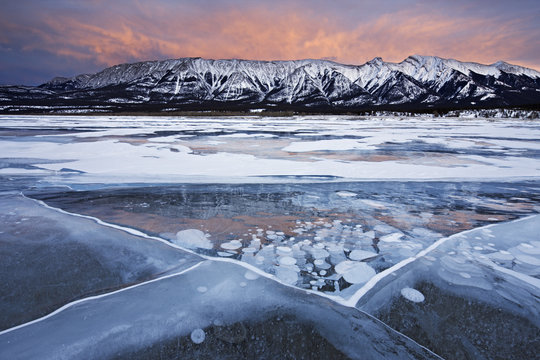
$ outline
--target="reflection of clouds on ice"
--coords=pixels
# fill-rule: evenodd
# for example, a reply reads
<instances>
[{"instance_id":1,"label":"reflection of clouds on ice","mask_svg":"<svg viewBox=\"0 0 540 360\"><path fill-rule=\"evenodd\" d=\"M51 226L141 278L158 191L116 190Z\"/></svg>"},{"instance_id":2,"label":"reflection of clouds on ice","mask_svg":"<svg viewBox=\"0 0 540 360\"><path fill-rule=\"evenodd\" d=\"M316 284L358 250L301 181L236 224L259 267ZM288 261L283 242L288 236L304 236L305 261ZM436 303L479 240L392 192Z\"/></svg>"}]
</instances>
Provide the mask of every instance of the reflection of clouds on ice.
<instances>
[{"instance_id":1,"label":"reflection of clouds on ice","mask_svg":"<svg viewBox=\"0 0 540 360\"><path fill-rule=\"evenodd\" d=\"M324 140L314 141L294 142L289 145L283 149L283 151L290 152L307 152L323 150L326 151L339 151L357 149L362 149L362 144L358 140L346 139L338 139L336 140Z\"/></svg>"},{"instance_id":2,"label":"reflection of clouds on ice","mask_svg":"<svg viewBox=\"0 0 540 360\"><path fill-rule=\"evenodd\" d=\"M124 224L156 233L182 246L190 247L203 254L242 261L276 277L281 282L347 299L378 273L416 255L442 237L482 224L497 216L499 221L509 217L498 209L496 215L469 212L468 208L481 209L497 198L497 204L505 204L513 194L519 194L526 205L531 194L517 190L504 190L506 183L482 184L482 193L471 199L470 194L479 190L479 184L462 184L458 192L455 183L431 183L360 182L356 183L299 184L292 185L266 184L262 188L257 185L218 185L206 187L202 195L199 191L202 187L194 185L187 186L180 192L171 187L159 187L150 192L144 187L137 190L130 190L117 197L105 197L121 209L130 208L132 212L119 212L120 217L109 214L115 222L125 218ZM460 282L474 281L474 271L456 263L455 268L463 268L457 273ZM470 244L470 251L484 251L493 248L491 240L486 244L478 243ZM337 271L335 267L344 262L358 267L354 271ZM93 199L91 211L99 217L107 203L97 207ZM90 198L101 199L101 190L93 194L81 194L86 201ZM457 251L450 250L448 259L441 260L450 266ZM164 218L161 224L155 214L175 214L173 218ZM185 234L195 236L182 244L177 240ZM340 196L340 192L353 193L356 196ZM530 213L533 209L524 207L523 213ZM371 276L367 280L359 277L364 274ZM514 182L517 188L529 189ZM143 221L148 221L149 227L144 226ZM160 226L173 226L172 230ZM484 229L488 239L489 229ZM442 277L456 274L444 273ZM69 196L79 197L75 192Z\"/></svg>"},{"instance_id":3,"label":"reflection of clouds on ice","mask_svg":"<svg viewBox=\"0 0 540 360\"><path fill-rule=\"evenodd\" d=\"M225 135L219 135L218 138L253 138L251 137L260 138L270 138L277 137L277 135L261 133L257 133L249 134L243 133L239 132L241 133L237 133Z\"/></svg>"},{"instance_id":4,"label":"reflection of clouds on ice","mask_svg":"<svg viewBox=\"0 0 540 360\"><path fill-rule=\"evenodd\" d=\"M200 253L243 262L274 276L281 282L335 296L346 301L374 277L400 262L413 257L442 237L488 222L495 216L498 221L512 217L498 207L494 215L483 208L494 203L503 206L515 195L521 195L522 214L533 212L533 190L526 183L514 183L513 187L508 187L507 183L461 184L452 183L381 182L333 183L320 184L208 185L184 185L181 190L167 186L134 188L119 194L108 190L85 194L69 193L70 203L77 204L80 196L89 205L71 209L76 213L90 210L91 214L118 223L156 233L178 245L191 248ZM474 271L457 262L453 267L462 269L454 273L445 272L440 277L457 276L461 283L474 281ZM480 252L495 249L488 229L483 229L488 243L471 243L469 251ZM442 262L451 267L456 250L452 248ZM345 262L356 269L349 271L337 271L336 266ZM64 193L59 194L57 205L62 208ZM119 211L110 212L111 201ZM49 195L47 200L54 205L54 198ZM344 192L355 196L340 196Z\"/></svg>"}]
</instances>

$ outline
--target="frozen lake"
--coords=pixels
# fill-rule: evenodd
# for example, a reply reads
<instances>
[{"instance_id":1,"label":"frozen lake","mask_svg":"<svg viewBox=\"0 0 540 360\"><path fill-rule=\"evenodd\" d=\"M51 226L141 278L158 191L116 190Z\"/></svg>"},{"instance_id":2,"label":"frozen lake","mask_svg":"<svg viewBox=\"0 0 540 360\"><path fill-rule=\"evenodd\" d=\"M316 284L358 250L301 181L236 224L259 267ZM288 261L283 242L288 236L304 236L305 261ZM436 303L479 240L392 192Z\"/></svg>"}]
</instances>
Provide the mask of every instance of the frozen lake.
<instances>
[{"instance_id":1,"label":"frozen lake","mask_svg":"<svg viewBox=\"0 0 540 360\"><path fill-rule=\"evenodd\" d=\"M531 358L540 351L538 336L540 325L540 122L515 119L456 119L344 116L183 118L171 117L0 116L0 240L2 247L2 277L7 279L0 288L0 358L119 357L214 357L219 353L249 357L280 356L272 345L291 334L290 357L356 358L366 353L375 358L451 358L476 357ZM515 329L509 334L489 330L503 326ZM316 344L300 346L310 336ZM25 341L32 335L32 350ZM281 329L271 337L270 328Z\"/></svg>"}]
</instances>

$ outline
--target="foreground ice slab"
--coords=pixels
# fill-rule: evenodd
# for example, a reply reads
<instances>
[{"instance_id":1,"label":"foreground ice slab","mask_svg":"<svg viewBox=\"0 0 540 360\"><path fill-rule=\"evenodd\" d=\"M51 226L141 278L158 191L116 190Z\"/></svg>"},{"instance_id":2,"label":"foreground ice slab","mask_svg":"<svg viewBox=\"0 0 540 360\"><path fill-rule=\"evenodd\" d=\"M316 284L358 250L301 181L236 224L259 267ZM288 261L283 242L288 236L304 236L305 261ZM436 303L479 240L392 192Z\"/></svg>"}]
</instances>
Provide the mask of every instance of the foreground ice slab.
<instances>
[{"instance_id":1,"label":"foreground ice slab","mask_svg":"<svg viewBox=\"0 0 540 360\"><path fill-rule=\"evenodd\" d=\"M0 297L0 330L26 322L53 311L66 303L82 297L106 292L189 267L201 260L198 256L186 253L160 243L128 234L122 231L99 225L91 220L64 214L44 207L35 201L13 194L2 194L0 198Z\"/></svg>"},{"instance_id":2,"label":"foreground ice slab","mask_svg":"<svg viewBox=\"0 0 540 360\"><path fill-rule=\"evenodd\" d=\"M402 266L389 269L373 287L359 299L358 307L375 315L386 323L446 358L464 358L489 359L494 358L517 359L536 358L540 349L540 302L539 264L540 260L540 214L527 218L468 231L441 240L428 251Z\"/></svg>"},{"instance_id":3,"label":"foreground ice slab","mask_svg":"<svg viewBox=\"0 0 540 360\"><path fill-rule=\"evenodd\" d=\"M198 358L244 355L249 358L290 356L296 358L418 359L434 359L438 357L380 322L353 308L342 307L318 296L285 286L255 274L238 265L212 261L206 261L181 274L76 303L41 321L0 334L0 358L13 359L69 359L73 358L104 359L115 357ZM304 342L311 347L303 347Z\"/></svg>"}]
</instances>

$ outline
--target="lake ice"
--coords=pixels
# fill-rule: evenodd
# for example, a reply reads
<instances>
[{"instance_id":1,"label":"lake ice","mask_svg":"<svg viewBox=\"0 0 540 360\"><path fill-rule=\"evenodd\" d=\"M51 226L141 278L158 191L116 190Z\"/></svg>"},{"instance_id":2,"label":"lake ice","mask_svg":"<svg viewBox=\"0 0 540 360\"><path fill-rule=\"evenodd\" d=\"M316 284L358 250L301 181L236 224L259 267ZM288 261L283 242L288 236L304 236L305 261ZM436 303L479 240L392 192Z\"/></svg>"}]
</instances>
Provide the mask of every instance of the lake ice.
<instances>
[{"instance_id":1,"label":"lake ice","mask_svg":"<svg viewBox=\"0 0 540 360\"><path fill-rule=\"evenodd\" d=\"M269 351L269 336L264 327L282 317L295 318L282 327L302 341L307 326L321 337L320 346L330 355L358 358L361 349L376 358L381 354L369 340L377 336L348 329L343 313L369 322L373 315L394 327L390 333L377 320L369 325L385 345L386 355L398 349L412 358L427 357L494 356L486 344L504 343L504 336L495 333L483 339L481 325L465 329L449 326L439 336L459 336L460 342L439 342L424 333L429 322L438 322L445 299L473 304L461 313L469 320L481 315L485 326L505 326L484 320L493 307L503 311L507 323L520 324L515 331L522 340L507 339L508 358L532 355L539 345L533 334L538 332L540 237L540 123L514 119L504 120L329 116L269 118L260 117L186 118L164 117L0 116L1 240L7 262L3 261L2 309L0 340L0 357L45 358L81 356L100 359L115 354L155 356L157 349L169 349L172 337L187 345L177 354L210 355L223 345L223 333L240 330L244 351ZM82 319L94 315L91 338L84 338ZM22 352L23 339L31 337L34 350ZM119 309L106 304L117 301L134 305ZM414 331L407 327L412 313L418 325ZM172 305L170 296L182 298L182 306ZM263 335L252 341L245 329ZM158 322L164 318L177 319L177 325ZM257 291L266 293L267 301L256 300ZM160 299L151 309L152 292ZM175 295L163 293L166 283ZM148 329L141 334L134 322ZM209 308L199 308L202 297ZM308 300L309 311L299 309ZM338 328L342 338L330 334ZM139 298L143 288L149 297Z\"/></svg>"}]
</instances>

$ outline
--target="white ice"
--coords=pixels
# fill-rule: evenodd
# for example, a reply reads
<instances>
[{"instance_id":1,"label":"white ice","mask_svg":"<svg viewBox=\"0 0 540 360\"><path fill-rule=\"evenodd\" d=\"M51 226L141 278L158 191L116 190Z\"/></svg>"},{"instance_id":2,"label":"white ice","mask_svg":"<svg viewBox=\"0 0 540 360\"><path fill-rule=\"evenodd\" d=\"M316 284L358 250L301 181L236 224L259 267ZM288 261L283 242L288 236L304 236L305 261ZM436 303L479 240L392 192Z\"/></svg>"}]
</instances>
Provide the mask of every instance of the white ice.
<instances>
[{"instance_id":1,"label":"white ice","mask_svg":"<svg viewBox=\"0 0 540 360\"><path fill-rule=\"evenodd\" d=\"M73 169L84 173L75 177L80 182L179 182L198 182L202 179L216 181L262 181L256 176L265 176L265 181L280 181L280 177L271 179L267 176L335 176L350 180L375 179L495 179L539 176L540 159L529 156L521 150L537 150L539 146L540 128L533 122L518 120L504 120L489 122L483 120L410 118L402 121L396 118L380 118L350 119L345 117L241 118L200 119L161 117L144 118L116 117L96 117L0 116L3 126L16 129L37 128L53 129L70 127L87 131L80 133L27 137L24 142L14 138L4 138L0 144L0 152L4 158L49 159L50 163L39 161L38 168L51 171L51 175L64 168ZM389 144L406 144L414 141L459 150L457 154L440 157L414 157L370 162L360 156L356 159L344 154L344 150L367 155ZM231 137L264 137L264 144L255 148L245 147L230 153L225 142L221 152L217 142L214 151L203 156L192 150L191 146L200 145L202 140L209 141L227 140L227 137L207 135L208 129L229 131ZM311 128L309 135L336 137L328 140L306 141L300 138L300 134L275 137L276 130L290 134L307 127ZM304 152L321 150L334 155L315 159ZM178 131L178 135L159 137L154 136L157 131ZM491 151L491 155L475 155L469 153L474 149ZM12 174L22 171L15 168L4 168L1 173ZM183 131L200 134L194 137L184 137ZM141 136L150 136L148 141L140 141Z\"/></svg>"}]
</instances>

